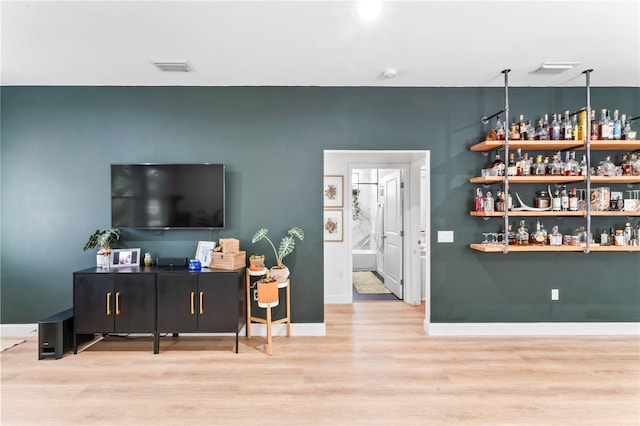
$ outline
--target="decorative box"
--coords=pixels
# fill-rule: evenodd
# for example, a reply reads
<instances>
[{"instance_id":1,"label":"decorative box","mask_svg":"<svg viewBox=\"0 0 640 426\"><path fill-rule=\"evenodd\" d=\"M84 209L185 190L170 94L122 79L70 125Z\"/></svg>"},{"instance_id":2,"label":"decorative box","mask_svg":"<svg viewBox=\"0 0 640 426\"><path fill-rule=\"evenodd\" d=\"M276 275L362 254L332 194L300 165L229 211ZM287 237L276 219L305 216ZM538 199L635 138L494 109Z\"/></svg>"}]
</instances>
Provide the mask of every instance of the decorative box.
<instances>
[{"instance_id":1,"label":"decorative box","mask_svg":"<svg viewBox=\"0 0 640 426\"><path fill-rule=\"evenodd\" d=\"M221 248L222 253L236 253L240 251L239 246L239 241L238 239L230 238L222 238L219 240L219 244Z\"/></svg>"},{"instance_id":2,"label":"decorative box","mask_svg":"<svg viewBox=\"0 0 640 426\"><path fill-rule=\"evenodd\" d=\"M234 253L230 253L212 252L209 267L218 269L233 270L247 266L246 265L246 251L239 251Z\"/></svg>"}]
</instances>

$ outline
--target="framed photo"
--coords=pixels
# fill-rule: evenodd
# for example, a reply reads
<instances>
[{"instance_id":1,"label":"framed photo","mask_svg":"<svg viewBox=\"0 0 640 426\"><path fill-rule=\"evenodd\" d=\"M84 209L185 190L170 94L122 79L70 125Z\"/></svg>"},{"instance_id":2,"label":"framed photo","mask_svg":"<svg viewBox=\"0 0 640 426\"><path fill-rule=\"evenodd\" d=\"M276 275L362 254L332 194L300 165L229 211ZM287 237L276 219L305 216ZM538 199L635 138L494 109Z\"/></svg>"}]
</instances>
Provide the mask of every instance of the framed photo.
<instances>
[{"instance_id":1,"label":"framed photo","mask_svg":"<svg viewBox=\"0 0 640 426\"><path fill-rule=\"evenodd\" d=\"M324 178L323 197L324 201L324 207L331 208L342 208L344 204L344 177L341 175L325 175Z\"/></svg>"},{"instance_id":2,"label":"framed photo","mask_svg":"<svg viewBox=\"0 0 640 426\"><path fill-rule=\"evenodd\" d=\"M324 242L343 242L343 210L324 210L324 222L323 226Z\"/></svg>"},{"instance_id":3,"label":"framed photo","mask_svg":"<svg viewBox=\"0 0 640 426\"><path fill-rule=\"evenodd\" d=\"M215 248L216 242L212 241L199 241L197 247L196 253L194 258L200 261L202 267L209 267L210 262L211 258L211 251Z\"/></svg>"},{"instance_id":4,"label":"framed photo","mask_svg":"<svg viewBox=\"0 0 640 426\"><path fill-rule=\"evenodd\" d=\"M119 267L129 267L136 266L136 267L140 265L140 248L129 248L127 249L112 249L110 257L110 267L116 268Z\"/></svg>"}]
</instances>

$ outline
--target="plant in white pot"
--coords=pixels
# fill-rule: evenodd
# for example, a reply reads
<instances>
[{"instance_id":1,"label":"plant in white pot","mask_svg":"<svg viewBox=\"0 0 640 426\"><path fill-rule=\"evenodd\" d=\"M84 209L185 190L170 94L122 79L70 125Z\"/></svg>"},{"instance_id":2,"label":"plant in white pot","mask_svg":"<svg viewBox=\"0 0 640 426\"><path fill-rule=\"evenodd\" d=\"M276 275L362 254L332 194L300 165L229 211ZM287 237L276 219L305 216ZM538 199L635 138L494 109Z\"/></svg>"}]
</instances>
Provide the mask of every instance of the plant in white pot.
<instances>
[{"instance_id":1,"label":"plant in white pot","mask_svg":"<svg viewBox=\"0 0 640 426\"><path fill-rule=\"evenodd\" d=\"M109 267L109 263L111 250L111 244L114 243L120 239L120 232L116 229L109 229L101 230L97 229L89 238L89 239L85 245L83 251L89 250L99 246L100 247L97 253L96 259L97 267Z\"/></svg>"},{"instance_id":2,"label":"plant in white pot","mask_svg":"<svg viewBox=\"0 0 640 426\"><path fill-rule=\"evenodd\" d=\"M267 240L273 250L277 264L270 269L270 273L271 277L276 278L280 284L287 281L290 273L289 269L283 264L283 259L294 251L296 238L302 241L304 238L304 233L300 227L294 227L289 229L286 236L281 241L278 250L268 236L268 229L262 228L256 232L252 239L252 243L255 243L263 239Z\"/></svg>"}]
</instances>

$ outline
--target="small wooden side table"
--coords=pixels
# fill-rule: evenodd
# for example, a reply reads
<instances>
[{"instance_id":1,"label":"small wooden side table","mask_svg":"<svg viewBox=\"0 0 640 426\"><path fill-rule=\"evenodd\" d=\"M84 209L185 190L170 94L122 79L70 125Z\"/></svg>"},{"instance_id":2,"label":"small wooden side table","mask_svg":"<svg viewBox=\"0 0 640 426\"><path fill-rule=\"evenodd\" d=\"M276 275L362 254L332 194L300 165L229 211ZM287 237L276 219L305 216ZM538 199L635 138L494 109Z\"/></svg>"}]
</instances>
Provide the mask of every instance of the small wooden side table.
<instances>
[{"instance_id":1,"label":"small wooden side table","mask_svg":"<svg viewBox=\"0 0 640 426\"><path fill-rule=\"evenodd\" d=\"M278 288L286 288L286 316L274 321L271 320L271 308L277 306L277 303L266 306L259 306L265 308L267 311L267 319L252 316L251 309L251 303L253 298L251 292L251 277L263 277L266 273L266 269L259 271L252 271L248 268L246 268L246 288L247 310L247 322L246 326L247 334L247 338L251 339L251 323L253 322L265 324L267 329L267 341L268 353L271 354L271 326L276 324L287 323L287 337L290 337L291 333L290 308L290 280L278 284Z\"/></svg>"}]
</instances>

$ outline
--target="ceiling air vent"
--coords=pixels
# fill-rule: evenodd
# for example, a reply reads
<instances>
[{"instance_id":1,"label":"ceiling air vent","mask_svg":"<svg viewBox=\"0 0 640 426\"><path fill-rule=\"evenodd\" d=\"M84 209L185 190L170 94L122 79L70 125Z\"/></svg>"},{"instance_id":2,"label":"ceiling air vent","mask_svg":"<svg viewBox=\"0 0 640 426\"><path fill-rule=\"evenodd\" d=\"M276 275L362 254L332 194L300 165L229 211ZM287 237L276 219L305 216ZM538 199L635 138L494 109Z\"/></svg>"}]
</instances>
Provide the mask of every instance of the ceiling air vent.
<instances>
[{"instance_id":1,"label":"ceiling air vent","mask_svg":"<svg viewBox=\"0 0 640 426\"><path fill-rule=\"evenodd\" d=\"M154 65L159 69L164 72L193 72L193 67L186 61L153 61Z\"/></svg>"},{"instance_id":2,"label":"ceiling air vent","mask_svg":"<svg viewBox=\"0 0 640 426\"><path fill-rule=\"evenodd\" d=\"M538 68L531 73L538 74L559 74L572 69L576 66L580 64L580 62L545 62Z\"/></svg>"}]
</instances>

